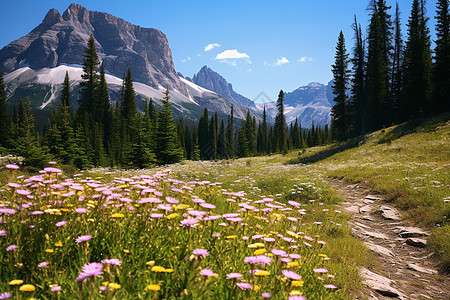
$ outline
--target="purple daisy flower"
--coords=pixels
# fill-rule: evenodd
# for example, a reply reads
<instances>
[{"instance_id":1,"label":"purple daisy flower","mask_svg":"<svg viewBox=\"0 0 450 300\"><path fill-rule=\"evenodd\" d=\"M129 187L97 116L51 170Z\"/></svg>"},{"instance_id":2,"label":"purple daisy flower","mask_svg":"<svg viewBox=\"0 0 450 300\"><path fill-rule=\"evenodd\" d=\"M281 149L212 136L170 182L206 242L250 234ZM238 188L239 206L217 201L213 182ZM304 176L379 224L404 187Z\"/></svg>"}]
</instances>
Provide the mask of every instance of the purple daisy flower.
<instances>
[{"instance_id":1,"label":"purple daisy flower","mask_svg":"<svg viewBox=\"0 0 450 300\"><path fill-rule=\"evenodd\" d=\"M114 258L110 259L105 259L101 261L102 262L100 263L113 265L120 266L122 262L118 259Z\"/></svg>"},{"instance_id":2,"label":"purple daisy flower","mask_svg":"<svg viewBox=\"0 0 450 300\"><path fill-rule=\"evenodd\" d=\"M92 239L92 235L82 235L84 236L79 236L76 240L77 243L81 243L89 240Z\"/></svg>"},{"instance_id":3,"label":"purple daisy flower","mask_svg":"<svg viewBox=\"0 0 450 300\"><path fill-rule=\"evenodd\" d=\"M205 249L195 249L194 251L193 249L193 254L200 256L204 258L209 255L209 252Z\"/></svg>"}]
</instances>

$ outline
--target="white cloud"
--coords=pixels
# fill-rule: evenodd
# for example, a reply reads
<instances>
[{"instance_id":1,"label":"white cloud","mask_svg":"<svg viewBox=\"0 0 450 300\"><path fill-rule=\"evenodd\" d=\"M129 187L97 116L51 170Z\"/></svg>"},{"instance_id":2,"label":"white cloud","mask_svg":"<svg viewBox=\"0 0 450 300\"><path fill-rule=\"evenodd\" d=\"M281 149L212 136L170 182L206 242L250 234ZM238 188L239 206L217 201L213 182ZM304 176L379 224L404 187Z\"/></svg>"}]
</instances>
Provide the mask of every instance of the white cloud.
<instances>
[{"instance_id":1,"label":"white cloud","mask_svg":"<svg viewBox=\"0 0 450 300\"><path fill-rule=\"evenodd\" d=\"M187 58L180 60L184 63L191 60L191 58L189 55Z\"/></svg>"},{"instance_id":2,"label":"white cloud","mask_svg":"<svg viewBox=\"0 0 450 300\"><path fill-rule=\"evenodd\" d=\"M232 49L234 50L226 50L218 54L215 59L217 60L236 59L241 59L245 58L249 59L250 57L245 53L241 53L236 49Z\"/></svg>"},{"instance_id":3,"label":"white cloud","mask_svg":"<svg viewBox=\"0 0 450 300\"><path fill-rule=\"evenodd\" d=\"M276 60L278 61L273 65L276 66L281 66L281 65L289 63L289 61L286 57L282 57Z\"/></svg>"},{"instance_id":4,"label":"white cloud","mask_svg":"<svg viewBox=\"0 0 450 300\"><path fill-rule=\"evenodd\" d=\"M305 56L303 57L302 57L297 61L301 63L311 62L314 60L310 57Z\"/></svg>"},{"instance_id":5,"label":"white cloud","mask_svg":"<svg viewBox=\"0 0 450 300\"><path fill-rule=\"evenodd\" d=\"M209 45L205 46L204 51L206 52L212 50L213 48L220 47L221 45L217 43L210 43L212 44L207 44Z\"/></svg>"},{"instance_id":6,"label":"white cloud","mask_svg":"<svg viewBox=\"0 0 450 300\"><path fill-rule=\"evenodd\" d=\"M252 72L252 69L250 68L246 71L248 72Z\"/></svg>"}]
</instances>

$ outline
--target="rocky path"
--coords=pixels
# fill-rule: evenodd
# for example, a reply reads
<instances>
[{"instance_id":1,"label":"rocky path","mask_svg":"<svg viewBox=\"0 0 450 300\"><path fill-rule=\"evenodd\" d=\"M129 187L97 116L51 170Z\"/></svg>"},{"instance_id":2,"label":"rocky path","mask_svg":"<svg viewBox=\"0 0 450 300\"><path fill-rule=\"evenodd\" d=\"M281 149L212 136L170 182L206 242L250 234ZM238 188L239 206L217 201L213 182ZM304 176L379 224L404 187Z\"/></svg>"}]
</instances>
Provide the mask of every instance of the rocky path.
<instances>
[{"instance_id":1,"label":"rocky path","mask_svg":"<svg viewBox=\"0 0 450 300\"><path fill-rule=\"evenodd\" d=\"M342 205L345 210L353 216L351 223L354 235L364 242L370 250L374 251L379 258L374 271L363 268L360 271L364 285L368 287L358 299L387 299L391 298L410 299L450 299L450 277L444 274L439 274L437 270L437 262L426 246L426 237L429 233L421 229L409 226L402 219L401 213L391 205L382 200L382 196L370 195L370 189L363 183L348 185L343 180L333 179L330 183L347 199Z\"/></svg>"}]
</instances>

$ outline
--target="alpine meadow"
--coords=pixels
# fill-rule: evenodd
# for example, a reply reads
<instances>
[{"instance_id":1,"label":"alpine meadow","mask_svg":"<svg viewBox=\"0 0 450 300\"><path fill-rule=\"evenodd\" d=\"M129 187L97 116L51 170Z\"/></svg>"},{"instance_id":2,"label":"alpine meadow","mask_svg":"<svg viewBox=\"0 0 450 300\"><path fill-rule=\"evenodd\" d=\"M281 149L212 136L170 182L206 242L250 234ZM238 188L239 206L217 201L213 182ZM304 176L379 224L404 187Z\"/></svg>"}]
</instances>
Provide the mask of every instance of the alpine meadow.
<instances>
[{"instance_id":1,"label":"alpine meadow","mask_svg":"<svg viewBox=\"0 0 450 300\"><path fill-rule=\"evenodd\" d=\"M319 3L289 0L278 4L272 1L189 2L174 0L157 3L151 1L83 0L79 3L25 0L0 4L0 111L0 299L187 299L282 299L293 300L364 299L450 299L450 2L446 0L348 0Z\"/></svg>"}]
</instances>

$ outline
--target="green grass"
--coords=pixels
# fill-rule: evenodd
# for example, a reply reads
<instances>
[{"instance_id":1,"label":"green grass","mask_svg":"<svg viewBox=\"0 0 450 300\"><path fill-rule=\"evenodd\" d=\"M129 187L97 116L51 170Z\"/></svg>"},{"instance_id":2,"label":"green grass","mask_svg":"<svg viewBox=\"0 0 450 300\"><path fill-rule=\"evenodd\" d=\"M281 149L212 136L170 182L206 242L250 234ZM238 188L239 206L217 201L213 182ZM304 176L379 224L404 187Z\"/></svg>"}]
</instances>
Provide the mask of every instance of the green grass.
<instances>
[{"instance_id":1,"label":"green grass","mask_svg":"<svg viewBox=\"0 0 450 300\"><path fill-rule=\"evenodd\" d=\"M378 131L363 138L340 144L310 149L302 156L291 159L290 163L313 163L309 167L326 176L341 178L354 182L366 181L371 185L374 192L384 195L387 200L392 202L404 211L408 221L433 230L440 228L434 232L430 241L432 246L440 255L443 264L444 270L449 271L450 263L448 237L450 210L450 203L443 200L450 195L450 130L449 113L435 118L411 122Z\"/></svg>"}]
</instances>

